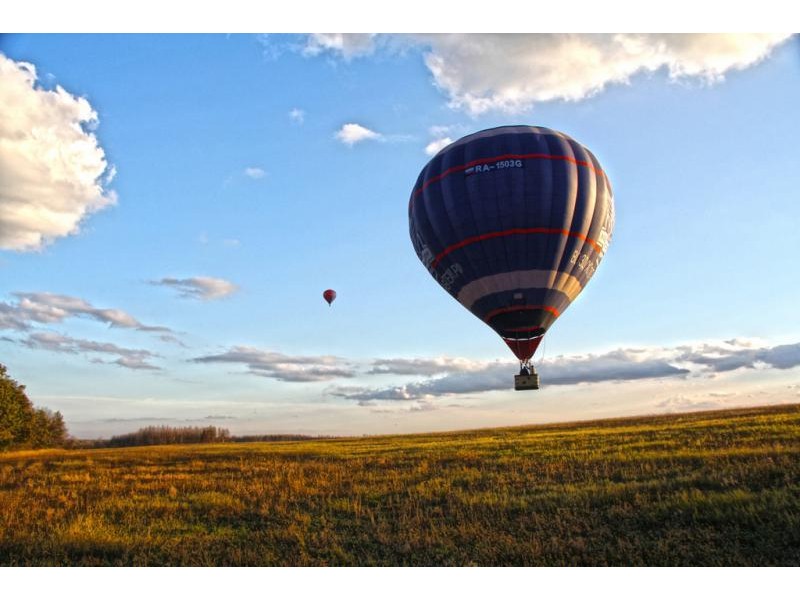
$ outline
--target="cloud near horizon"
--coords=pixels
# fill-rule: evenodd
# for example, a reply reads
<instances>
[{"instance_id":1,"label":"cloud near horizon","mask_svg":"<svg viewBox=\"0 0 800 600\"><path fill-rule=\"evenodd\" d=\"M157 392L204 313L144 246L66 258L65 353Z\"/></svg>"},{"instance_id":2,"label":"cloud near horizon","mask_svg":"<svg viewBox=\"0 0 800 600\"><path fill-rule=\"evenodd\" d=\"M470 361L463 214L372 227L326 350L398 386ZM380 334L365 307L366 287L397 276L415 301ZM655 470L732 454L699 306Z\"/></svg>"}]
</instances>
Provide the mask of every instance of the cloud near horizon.
<instances>
[{"instance_id":1,"label":"cloud near horizon","mask_svg":"<svg viewBox=\"0 0 800 600\"><path fill-rule=\"evenodd\" d=\"M450 374L460 372L470 372L485 367L486 362L459 358L439 357L437 358L423 358L405 359L401 358L387 359L375 359L372 363L372 368L366 373L373 375L383 375L387 374L398 375L425 375Z\"/></svg>"},{"instance_id":2,"label":"cloud near horizon","mask_svg":"<svg viewBox=\"0 0 800 600\"><path fill-rule=\"evenodd\" d=\"M543 362L540 367L544 373L544 382L549 386L557 386L670 378L685 378L692 375L713 375L740 369L769 368L783 370L800 366L800 343L765 347L746 340L733 339L725 342L678 346L674 348L635 348L619 349L596 355L560 356ZM424 379L386 387L346 386L332 386L325 392L332 396L353 400L365 405L372 401L396 401L423 400L437 397L507 390L511 389L511 374L516 373L517 363L510 361L471 361L463 359L438 358L434 359L376 359L368 374L390 374L425 377Z\"/></svg>"},{"instance_id":3,"label":"cloud near horizon","mask_svg":"<svg viewBox=\"0 0 800 600\"><path fill-rule=\"evenodd\" d=\"M0 206L0 249L23 252L37 250L55 239L77 233L86 216L116 203L116 194L107 188L114 176L114 168L108 164L104 151L93 132L98 122L97 113L86 99L71 94L59 85L53 90L43 89L37 82L37 68L29 63L15 61L0 53Z\"/></svg>"},{"instance_id":4,"label":"cloud near horizon","mask_svg":"<svg viewBox=\"0 0 800 600\"><path fill-rule=\"evenodd\" d=\"M790 34L542 34L425 34L403 35L343 34L309 34L300 52L309 58L327 54L347 61L381 52L398 52L413 47L422 48L425 64L433 78L434 84L448 99L451 107L476 117L491 110L516 114L529 110L536 102L582 100L597 94L612 84L628 84L634 75L665 70L672 81L694 79L707 83L721 82L727 72L748 68L766 58L774 48L789 38Z\"/></svg>"},{"instance_id":5,"label":"cloud near horizon","mask_svg":"<svg viewBox=\"0 0 800 600\"><path fill-rule=\"evenodd\" d=\"M376 401L418 401L447 396L509 390L519 364L515 361L489 361L447 357L421 358L380 358L367 361L350 361L336 356L294 356L248 346L235 346L222 353L194 358L190 362L240 364L246 367L245 373L287 382L319 382L340 379L401 377L411 379L402 383L380 387L355 384L331 385L322 392L327 395L352 400L363 406L373 406ZM560 356L545 361L539 365L548 386L586 385L607 382L625 382L652 379L684 378L698 376L710 377L738 369L789 369L800 366L800 343L771 346L765 346L749 340L735 339L722 342L683 345L671 348L657 347L623 348L599 354Z\"/></svg>"},{"instance_id":6,"label":"cloud near horizon","mask_svg":"<svg viewBox=\"0 0 800 600\"><path fill-rule=\"evenodd\" d=\"M194 363L217 363L240 364L247 366L246 373L285 382L306 382L325 381L338 378L348 378L353 377L357 374L354 368L343 359L333 356L293 356L249 346L235 346L221 354L202 356L190 360Z\"/></svg>"}]
</instances>

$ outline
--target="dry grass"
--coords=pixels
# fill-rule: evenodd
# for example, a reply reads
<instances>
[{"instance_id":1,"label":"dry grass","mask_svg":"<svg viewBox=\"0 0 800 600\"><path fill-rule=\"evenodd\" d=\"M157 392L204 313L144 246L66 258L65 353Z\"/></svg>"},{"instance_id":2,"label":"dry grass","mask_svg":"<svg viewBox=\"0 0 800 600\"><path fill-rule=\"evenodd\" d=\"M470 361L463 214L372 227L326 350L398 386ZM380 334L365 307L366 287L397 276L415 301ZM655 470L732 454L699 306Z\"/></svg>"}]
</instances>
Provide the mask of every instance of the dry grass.
<instances>
[{"instance_id":1,"label":"dry grass","mask_svg":"<svg viewBox=\"0 0 800 600\"><path fill-rule=\"evenodd\" d=\"M439 434L330 440L92 450L18 452L0 455L0 565L800 565L800 405L718 412Z\"/></svg>"}]
</instances>

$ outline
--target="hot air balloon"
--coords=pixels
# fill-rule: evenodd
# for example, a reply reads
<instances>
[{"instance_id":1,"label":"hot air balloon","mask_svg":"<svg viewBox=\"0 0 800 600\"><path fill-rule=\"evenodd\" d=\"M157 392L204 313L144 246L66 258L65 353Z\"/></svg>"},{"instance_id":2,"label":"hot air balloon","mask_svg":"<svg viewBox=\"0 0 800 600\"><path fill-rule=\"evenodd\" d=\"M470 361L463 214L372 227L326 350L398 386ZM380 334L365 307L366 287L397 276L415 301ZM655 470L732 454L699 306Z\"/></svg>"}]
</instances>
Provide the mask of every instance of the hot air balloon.
<instances>
[{"instance_id":1,"label":"hot air balloon","mask_svg":"<svg viewBox=\"0 0 800 600\"><path fill-rule=\"evenodd\" d=\"M515 379L515 389L538 389L539 378L530 361L546 332L582 290L596 270L610 242L614 223L614 205L610 183L594 154L569 136L549 128L528 126L505 126L473 133L449 145L432 158L419 175L409 200L409 224L411 241L419 259L442 288L501 336L520 362L520 374Z\"/></svg>"},{"instance_id":2,"label":"hot air balloon","mask_svg":"<svg viewBox=\"0 0 800 600\"><path fill-rule=\"evenodd\" d=\"M335 299L336 297L336 293L333 289L328 289L323 292L323 297L329 305L330 306Z\"/></svg>"}]
</instances>

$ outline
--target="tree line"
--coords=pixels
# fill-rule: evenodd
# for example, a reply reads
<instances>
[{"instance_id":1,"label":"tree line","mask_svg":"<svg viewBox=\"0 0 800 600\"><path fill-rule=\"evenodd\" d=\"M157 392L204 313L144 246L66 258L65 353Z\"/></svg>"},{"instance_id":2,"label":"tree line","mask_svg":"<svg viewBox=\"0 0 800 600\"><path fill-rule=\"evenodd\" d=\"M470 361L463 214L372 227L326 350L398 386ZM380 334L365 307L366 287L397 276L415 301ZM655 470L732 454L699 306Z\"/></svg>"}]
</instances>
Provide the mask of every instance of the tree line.
<instances>
[{"instance_id":1,"label":"tree line","mask_svg":"<svg viewBox=\"0 0 800 600\"><path fill-rule=\"evenodd\" d=\"M230 432L226 429L213 426L197 427L148 426L131 433L111 437L110 439L99 443L100 446L113 447L174 444L211 443L227 442L231 439Z\"/></svg>"},{"instance_id":2,"label":"tree line","mask_svg":"<svg viewBox=\"0 0 800 600\"><path fill-rule=\"evenodd\" d=\"M163 425L145 427L131 433L114 436L109 439L80 440L69 437L63 417L60 412L53 412L45 408L35 408L25 392L25 387L10 377L5 366L0 363L0 451L56 447L79 448L91 448L200 443L290 441L313 439L325 439L326 436L312 436L292 434L276 434L231 436L229 430L213 426L196 426L176 427Z\"/></svg>"},{"instance_id":3,"label":"tree line","mask_svg":"<svg viewBox=\"0 0 800 600\"><path fill-rule=\"evenodd\" d=\"M63 446L67 442L68 436L64 420L60 412L53 412L45 408L35 408L25 392L25 387L10 377L5 366L0 363L0 451L14 449L42 448Z\"/></svg>"}]
</instances>

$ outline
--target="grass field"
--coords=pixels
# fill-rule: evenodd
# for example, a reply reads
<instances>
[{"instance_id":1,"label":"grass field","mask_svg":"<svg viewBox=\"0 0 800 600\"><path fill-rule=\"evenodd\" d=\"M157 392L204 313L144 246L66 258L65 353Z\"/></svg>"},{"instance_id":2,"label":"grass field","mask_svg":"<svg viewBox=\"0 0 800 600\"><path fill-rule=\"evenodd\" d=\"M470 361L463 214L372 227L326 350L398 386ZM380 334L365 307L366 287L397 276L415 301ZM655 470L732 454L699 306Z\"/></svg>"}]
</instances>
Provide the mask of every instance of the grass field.
<instances>
[{"instance_id":1,"label":"grass field","mask_svg":"<svg viewBox=\"0 0 800 600\"><path fill-rule=\"evenodd\" d=\"M800 565L800 404L775 407L439 434L260 443L19 452L0 455L0 565Z\"/></svg>"}]
</instances>

